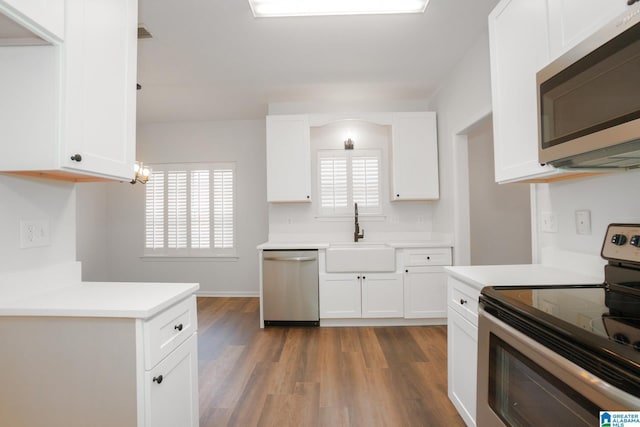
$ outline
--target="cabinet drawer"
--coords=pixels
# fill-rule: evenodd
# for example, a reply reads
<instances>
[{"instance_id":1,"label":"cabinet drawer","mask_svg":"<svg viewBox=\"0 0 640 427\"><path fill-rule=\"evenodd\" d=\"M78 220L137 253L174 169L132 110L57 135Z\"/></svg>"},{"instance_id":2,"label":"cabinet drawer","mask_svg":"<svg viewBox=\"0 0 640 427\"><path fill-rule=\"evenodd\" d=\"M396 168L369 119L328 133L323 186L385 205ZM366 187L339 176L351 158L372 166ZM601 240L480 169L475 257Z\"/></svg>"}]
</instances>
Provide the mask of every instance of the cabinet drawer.
<instances>
[{"instance_id":1,"label":"cabinet drawer","mask_svg":"<svg viewBox=\"0 0 640 427\"><path fill-rule=\"evenodd\" d=\"M451 252L450 248L423 248L419 249L404 249L404 266L442 266L451 265Z\"/></svg>"},{"instance_id":2,"label":"cabinet drawer","mask_svg":"<svg viewBox=\"0 0 640 427\"><path fill-rule=\"evenodd\" d=\"M149 370L153 367L176 348L197 330L197 321L196 300L195 296L191 296L155 316L144 324L145 356L145 369Z\"/></svg>"},{"instance_id":3,"label":"cabinet drawer","mask_svg":"<svg viewBox=\"0 0 640 427\"><path fill-rule=\"evenodd\" d=\"M448 305L469 321L475 326L477 326L478 312L478 300L480 293L478 290L458 280L450 277L449 280Z\"/></svg>"}]
</instances>

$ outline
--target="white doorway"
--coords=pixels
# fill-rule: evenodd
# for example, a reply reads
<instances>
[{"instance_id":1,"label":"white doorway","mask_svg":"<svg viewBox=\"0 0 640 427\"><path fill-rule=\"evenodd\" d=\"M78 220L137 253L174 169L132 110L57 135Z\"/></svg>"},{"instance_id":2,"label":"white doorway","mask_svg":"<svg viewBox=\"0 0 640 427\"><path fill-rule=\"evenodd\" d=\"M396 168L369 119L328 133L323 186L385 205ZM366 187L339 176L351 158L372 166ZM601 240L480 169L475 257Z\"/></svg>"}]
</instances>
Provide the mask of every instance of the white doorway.
<instances>
[{"instance_id":1,"label":"white doorway","mask_svg":"<svg viewBox=\"0 0 640 427\"><path fill-rule=\"evenodd\" d=\"M468 131L467 135L469 207L470 265L528 264L532 262L531 221L531 185L522 183L500 184L495 183L494 166L492 116L490 115L475 123Z\"/></svg>"}]
</instances>

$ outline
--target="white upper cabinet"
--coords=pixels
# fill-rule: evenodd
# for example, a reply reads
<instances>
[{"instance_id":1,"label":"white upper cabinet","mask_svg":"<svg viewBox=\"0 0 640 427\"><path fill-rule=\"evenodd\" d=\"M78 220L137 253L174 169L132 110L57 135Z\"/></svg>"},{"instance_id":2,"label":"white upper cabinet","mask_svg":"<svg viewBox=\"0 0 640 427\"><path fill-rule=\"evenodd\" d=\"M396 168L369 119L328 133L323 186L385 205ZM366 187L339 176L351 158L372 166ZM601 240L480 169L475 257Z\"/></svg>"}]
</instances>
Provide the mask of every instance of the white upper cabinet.
<instances>
[{"instance_id":1,"label":"white upper cabinet","mask_svg":"<svg viewBox=\"0 0 640 427\"><path fill-rule=\"evenodd\" d=\"M391 200L434 200L439 198L439 180L436 112L413 112L409 113L393 113L392 132L391 177Z\"/></svg>"},{"instance_id":2,"label":"white upper cabinet","mask_svg":"<svg viewBox=\"0 0 640 427\"><path fill-rule=\"evenodd\" d=\"M64 14L65 0L0 0L0 15L3 15L20 26L49 42L61 42L64 38ZM0 16L0 30L6 25L11 25L11 23L4 21L4 17ZM18 43L23 43L24 41L14 40ZM7 33L2 32L6 37Z\"/></svg>"},{"instance_id":3,"label":"white upper cabinet","mask_svg":"<svg viewBox=\"0 0 640 427\"><path fill-rule=\"evenodd\" d=\"M502 0L489 16L490 54L493 114L495 175L496 182L507 182L530 179L557 173L551 166L541 166L538 162L537 101L536 80L536 72L548 63L547 12L546 0Z\"/></svg>"},{"instance_id":4,"label":"white upper cabinet","mask_svg":"<svg viewBox=\"0 0 640 427\"><path fill-rule=\"evenodd\" d=\"M0 170L67 180L119 179L128 180L132 178L135 155L137 23L137 2L129 0L67 0L65 10L65 42L58 45L0 47L0 61L3 71L3 78L0 82L0 93L9 94L0 98L0 139L5 142L0 147Z\"/></svg>"},{"instance_id":5,"label":"white upper cabinet","mask_svg":"<svg viewBox=\"0 0 640 427\"><path fill-rule=\"evenodd\" d=\"M267 116L266 123L267 185L267 202L310 202L311 188L310 165L310 129L308 115L280 115L278 116Z\"/></svg>"},{"instance_id":6,"label":"white upper cabinet","mask_svg":"<svg viewBox=\"0 0 640 427\"><path fill-rule=\"evenodd\" d=\"M579 176L580 172L557 169L549 165L541 166L538 161L537 89L536 73L556 58L590 35L611 19L623 12L626 6L626 0L502 0L489 16L490 55L493 111L495 171L495 182L540 181L552 180L568 174Z\"/></svg>"},{"instance_id":7,"label":"white upper cabinet","mask_svg":"<svg viewBox=\"0 0 640 427\"><path fill-rule=\"evenodd\" d=\"M131 178L135 158L136 79L137 61L137 2L128 0L104 0L98 1L74 0L67 2L66 14L67 18L66 39L63 46L66 69L63 84L65 91L63 144L60 151L61 164L64 168L90 173L95 172L114 178ZM83 158L79 161L71 159L78 154Z\"/></svg>"},{"instance_id":8,"label":"white upper cabinet","mask_svg":"<svg viewBox=\"0 0 640 427\"><path fill-rule=\"evenodd\" d=\"M549 11L550 56L554 59L564 53L612 19L623 12L627 6L627 0L547 0Z\"/></svg>"}]
</instances>

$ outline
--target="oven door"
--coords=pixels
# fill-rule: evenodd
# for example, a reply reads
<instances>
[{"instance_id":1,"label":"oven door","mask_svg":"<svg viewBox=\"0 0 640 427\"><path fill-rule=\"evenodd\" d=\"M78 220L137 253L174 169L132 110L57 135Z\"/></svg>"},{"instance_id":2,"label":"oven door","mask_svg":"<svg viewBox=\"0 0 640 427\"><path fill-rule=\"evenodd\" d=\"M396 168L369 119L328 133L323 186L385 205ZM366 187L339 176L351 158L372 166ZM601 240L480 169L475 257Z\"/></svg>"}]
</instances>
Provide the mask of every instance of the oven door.
<instances>
[{"instance_id":1,"label":"oven door","mask_svg":"<svg viewBox=\"0 0 640 427\"><path fill-rule=\"evenodd\" d=\"M614 387L491 315L480 307L478 337L477 427L500 426L531 426L550 425L592 426L598 425L599 411L627 410L640 408L640 399Z\"/></svg>"}]
</instances>

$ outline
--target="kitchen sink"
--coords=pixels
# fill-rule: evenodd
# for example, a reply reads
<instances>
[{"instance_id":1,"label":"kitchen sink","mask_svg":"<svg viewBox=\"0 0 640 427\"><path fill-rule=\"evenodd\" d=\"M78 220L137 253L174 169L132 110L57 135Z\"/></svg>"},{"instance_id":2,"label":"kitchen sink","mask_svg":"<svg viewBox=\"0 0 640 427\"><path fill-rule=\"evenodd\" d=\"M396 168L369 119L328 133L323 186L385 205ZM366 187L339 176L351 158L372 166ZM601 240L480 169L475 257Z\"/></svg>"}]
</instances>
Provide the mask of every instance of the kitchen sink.
<instances>
[{"instance_id":1,"label":"kitchen sink","mask_svg":"<svg viewBox=\"0 0 640 427\"><path fill-rule=\"evenodd\" d=\"M333 243L326 250L326 272L384 272L395 271L396 267L395 260L395 248L389 246L383 243L355 242Z\"/></svg>"}]
</instances>

